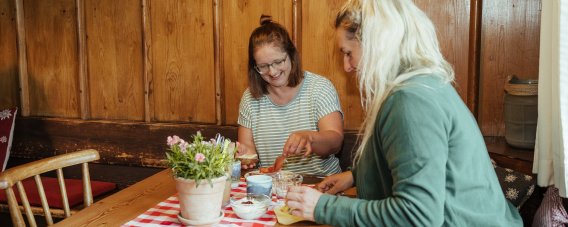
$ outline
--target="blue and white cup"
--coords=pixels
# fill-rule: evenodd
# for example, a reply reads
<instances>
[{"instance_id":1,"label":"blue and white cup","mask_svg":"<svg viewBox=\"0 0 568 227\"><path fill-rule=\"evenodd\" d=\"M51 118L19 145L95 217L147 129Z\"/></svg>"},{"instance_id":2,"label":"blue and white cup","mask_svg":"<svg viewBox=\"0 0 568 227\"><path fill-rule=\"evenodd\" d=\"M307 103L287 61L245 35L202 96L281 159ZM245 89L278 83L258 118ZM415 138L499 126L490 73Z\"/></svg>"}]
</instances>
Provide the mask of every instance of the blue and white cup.
<instances>
[{"instance_id":1,"label":"blue and white cup","mask_svg":"<svg viewBox=\"0 0 568 227\"><path fill-rule=\"evenodd\" d=\"M231 187L234 188L238 187L239 181L240 183L241 171L241 161L239 160L235 160L237 161L233 162L231 170Z\"/></svg>"},{"instance_id":2,"label":"blue and white cup","mask_svg":"<svg viewBox=\"0 0 568 227\"><path fill-rule=\"evenodd\" d=\"M247 186L247 193L262 194L266 195L271 198L272 192L271 194L272 188L272 177L267 175L251 175L246 178Z\"/></svg>"}]
</instances>

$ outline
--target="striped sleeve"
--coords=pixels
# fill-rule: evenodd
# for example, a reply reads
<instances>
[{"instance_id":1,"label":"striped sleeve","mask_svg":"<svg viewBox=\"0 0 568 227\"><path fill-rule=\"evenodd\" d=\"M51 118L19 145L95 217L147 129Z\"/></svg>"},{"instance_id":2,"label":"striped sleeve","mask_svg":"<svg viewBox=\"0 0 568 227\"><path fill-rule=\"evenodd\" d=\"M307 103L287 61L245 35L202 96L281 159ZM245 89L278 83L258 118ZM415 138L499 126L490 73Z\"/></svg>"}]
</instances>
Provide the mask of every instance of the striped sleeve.
<instances>
[{"instance_id":1,"label":"striped sleeve","mask_svg":"<svg viewBox=\"0 0 568 227\"><path fill-rule=\"evenodd\" d=\"M243 95L240 102L239 111L238 124L244 127L248 128L252 128L252 103L253 99L251 94L249 90L247 88L243 94Z\"/></svg>"},{"instance_id":2,"label":"striped sleeve","mask_svg":"<svg viewBox=\"0 0 568 227\"><path fill-rule=\"evenodd\" d=\"M318 89L315 90L320 93L315 96L317 100L316 101L317 110L316 114L318 119L320 119L329 114L336 111L340 113L343 118L343 114L337 92L331 81L326 78L322 78L322 80L318 82Z\"/></svg>"}]
</instances>

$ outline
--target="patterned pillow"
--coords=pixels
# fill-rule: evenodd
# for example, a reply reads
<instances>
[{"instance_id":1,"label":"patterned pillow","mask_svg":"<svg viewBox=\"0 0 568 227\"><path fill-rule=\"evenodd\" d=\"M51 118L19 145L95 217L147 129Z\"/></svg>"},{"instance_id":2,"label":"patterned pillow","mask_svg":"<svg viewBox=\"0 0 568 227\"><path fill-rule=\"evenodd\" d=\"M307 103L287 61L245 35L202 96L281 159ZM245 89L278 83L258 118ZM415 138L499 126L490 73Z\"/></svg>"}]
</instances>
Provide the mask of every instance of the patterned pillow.
<instances>
[{"instance_id":1,"label":"patterned pillow","mask_svg":"<svg viewBox=\"0 0 568 227\"><path fill-rule=\"evenodd\" d=\"M533 220L532 226L563 227L568 223L568 214L564 208L563 204L562 199L559 195L558 189L553 186L549 186L539 207L537 210Z\"/></svg>"},{"instance_id":2,"label":"patterned pillow","mask_svg":"<svg viewBox=\"0 0 568 227\"><path fill-rule=\"evenodd\" d=\"M535 188L536 181L534 177L530 175L526 175L522 173L506 168L494 165L497 176L505 196L509 201L519 209L523 204L532 194Z\"/></svg>"},{"instance_id":3,"label":"patterned pillow","mask_svg":"<svg viewBox=\"0 0 568 227\"><path fill-rule=\"evenodd\" d=\"M0 172L4 171L10 154L10 150L12 142L12 136L14 128L14 124L17 111L17 107L13 107L15 108L2 110L0 112L0 168L1 166Z\"/></svg>"}]
</instances>

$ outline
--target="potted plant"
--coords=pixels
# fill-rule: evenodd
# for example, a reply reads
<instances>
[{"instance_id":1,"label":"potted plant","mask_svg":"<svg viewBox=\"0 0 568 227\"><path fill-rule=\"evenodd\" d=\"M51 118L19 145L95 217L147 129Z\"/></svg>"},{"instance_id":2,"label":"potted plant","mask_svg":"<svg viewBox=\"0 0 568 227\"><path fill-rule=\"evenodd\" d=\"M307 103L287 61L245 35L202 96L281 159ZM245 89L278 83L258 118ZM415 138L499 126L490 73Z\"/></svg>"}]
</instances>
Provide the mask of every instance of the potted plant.
<instances>
[{"instance_id":1,"label":"potted plant","mask_svg":"<svg viewBox=\"0 0 568 227\"><path fill-rule=\"evenodd\" d=\"M227 180L227 169L233 162L236 149L235 144L219 135L214 139L209 140L205 140L199 131L193 137L193 142L187 142L177 136L168 136L167 141L170 150L166 153L168 166L172 169L176 184L180 206L181 214L179 218L184 224L197 225L211 224L219 222L223 215L221 210L223 194Z\"/></svg>"}]
</instances>

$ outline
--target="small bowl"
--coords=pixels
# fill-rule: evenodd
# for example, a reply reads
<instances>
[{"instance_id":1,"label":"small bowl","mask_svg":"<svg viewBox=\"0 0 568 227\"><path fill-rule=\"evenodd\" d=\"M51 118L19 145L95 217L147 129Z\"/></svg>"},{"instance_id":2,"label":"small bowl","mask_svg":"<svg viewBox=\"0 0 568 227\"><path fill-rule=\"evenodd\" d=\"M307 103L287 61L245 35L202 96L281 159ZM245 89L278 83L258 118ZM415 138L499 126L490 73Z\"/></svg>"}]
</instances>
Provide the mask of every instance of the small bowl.
<instances>
[{"instance_id":1,"label":"small bowl","mask_svg":"<svg viewBox=\"0 0 568 227\"><path fill-rule=\"evenodd\" d=\"M240 218L247 220L252 220L257 219L266 213L269 207L271 200L268 196L261 194L256 194L249 193L245 194L239 194L235 195L231 198L230 203L234 213Z\"/></svg>"}]
</instances>

